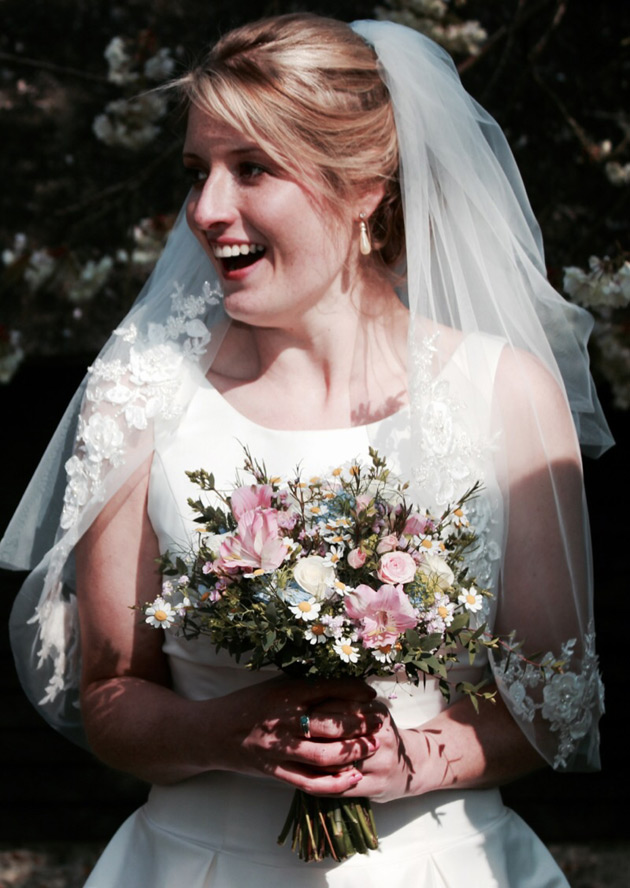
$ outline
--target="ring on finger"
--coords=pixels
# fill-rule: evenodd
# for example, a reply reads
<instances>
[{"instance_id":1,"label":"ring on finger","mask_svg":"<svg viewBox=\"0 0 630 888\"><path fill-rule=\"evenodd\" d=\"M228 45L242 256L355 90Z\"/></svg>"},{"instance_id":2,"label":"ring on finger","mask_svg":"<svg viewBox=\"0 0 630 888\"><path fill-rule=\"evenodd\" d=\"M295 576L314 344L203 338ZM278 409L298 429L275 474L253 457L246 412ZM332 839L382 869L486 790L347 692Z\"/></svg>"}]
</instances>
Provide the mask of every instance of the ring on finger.
<instances>
[{"instance_id":1,"label":"ring on finger","mask_svg":"<svg viewBox=\"0 0 630 888\"><path fill-rule=\"evenodd\" d=\"M311 739L310 722L310 718L308 714L305 713L300 716L299 722L302 733L306 739Z\"/></svg>"}]
</instances>

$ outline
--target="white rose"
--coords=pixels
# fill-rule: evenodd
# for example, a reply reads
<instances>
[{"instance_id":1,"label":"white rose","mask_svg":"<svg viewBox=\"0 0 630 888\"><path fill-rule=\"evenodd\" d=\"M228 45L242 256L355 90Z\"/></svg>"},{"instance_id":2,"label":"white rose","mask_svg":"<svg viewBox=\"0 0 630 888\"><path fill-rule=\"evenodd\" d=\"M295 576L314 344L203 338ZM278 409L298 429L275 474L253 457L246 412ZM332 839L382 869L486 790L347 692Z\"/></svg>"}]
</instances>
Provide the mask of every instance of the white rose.
<instances>
[{"instance_id":1,"label":"white rose","mask_svg":"<svg viewBox=\"0 0 630 888\"><path fill-rule=\"evenodd\" d=\"M434 584L441 590L446 591L453 585L455 578L453 572L443 558L435 554L427 553L424 557L423 563L420 569L421 573L426 579L428 583Z\"/></svg>"},{"instance_id":2,"label":"white rose","mask_svg":"<svg viewBox=\"0 0 630 888\"><path fill-rule=\"evenodd\" d=\"M324 600L330 597L332 593L332 588L336 578L334 567L325 561L323 557L316 555L311 555L298 561L294 569L294 579L302 589L318 601Z\"/></svg>"},{"instance_id":3,"label":"white rose","mask_svg":"<svg viewBox=\"0 0 630 888\"><path fill-rule=\"evenodd\" d=\"M215 534L211 533L202 532L202 541L204 546L212 552L213 557L217 558L219 554L221 544L226 541L234 537L234 532L219 533Z\"/></svg>"}]
</instances>

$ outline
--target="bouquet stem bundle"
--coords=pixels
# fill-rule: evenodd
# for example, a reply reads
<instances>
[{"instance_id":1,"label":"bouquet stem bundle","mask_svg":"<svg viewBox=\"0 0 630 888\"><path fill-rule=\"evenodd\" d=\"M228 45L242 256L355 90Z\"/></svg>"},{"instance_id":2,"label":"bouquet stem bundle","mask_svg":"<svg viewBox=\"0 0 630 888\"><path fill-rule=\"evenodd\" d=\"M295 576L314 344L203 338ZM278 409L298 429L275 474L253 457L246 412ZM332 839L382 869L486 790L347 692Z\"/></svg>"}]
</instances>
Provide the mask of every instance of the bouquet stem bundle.
<instances>
[{"instance_id":1,"label":"bouquet stem bundle","mask_svg":"<svg viewBox=\"0 0 630 888\"><path fill-rule=\"evenodd\" d=\"M337 862L344 860L356 853L365 853L378 847L378 837L370 802L366 798L344 799L312 796L296 789L285 824L278 838L278 844L283 845L291 831L291 848L303 861L319 861L329 856Z\"/></svg>"}]
</instances>

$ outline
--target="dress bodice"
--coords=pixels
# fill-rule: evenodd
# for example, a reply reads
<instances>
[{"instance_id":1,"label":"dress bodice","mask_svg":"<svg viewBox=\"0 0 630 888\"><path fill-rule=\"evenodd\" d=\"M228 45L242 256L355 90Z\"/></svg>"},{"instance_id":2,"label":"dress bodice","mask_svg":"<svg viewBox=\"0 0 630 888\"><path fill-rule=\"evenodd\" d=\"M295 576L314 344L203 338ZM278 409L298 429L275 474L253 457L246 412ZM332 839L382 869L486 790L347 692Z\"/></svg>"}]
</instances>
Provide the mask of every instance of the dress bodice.
<instances>
[{"instance_id":1,"label":"dress bodice","mask_svg":"<svg viewBox=\"0 0 630 888\"><path fill-rule=\"evenodd\" d=\"M204 381L191 400L185 415L174 430L158 434L150 482L148 512L159 542L160 551L188 551L196 531L192 510L186 505L189 498L198 498L199 490L186 475L186 471L203 468L214 473L216 488L229 492L237 482L237 469L242 465L245 445L257 461L264 463L270 475L289 479L298 468L304 478L326 475L334 468L357 458L367 463L370 445L387 457L390 468L403 479L407 477L409 464L410 410L406 407L385 418L369 424L349 428L288 431L267 428L253 422L233 408L208 381ZM276 672L273 666L258 672L248 671L225 652L216 652L208 639L185 640L170 632L165 633L164 650L168 657L175 689L187 698L200 699L220 696L269 678ZM424 721L444 708L443 697L434 683L418 688L387 678L370 681L395 712L398 723L404 728ZM491 551L491 537L498 531L489 507L491 490L486 488L476 507L484 526L485 550ZM457 679L478 680L481 663L473 670L459 665ZM492 571L491 561L486 558L484 571Z\"/></svg>"}]
</instances>

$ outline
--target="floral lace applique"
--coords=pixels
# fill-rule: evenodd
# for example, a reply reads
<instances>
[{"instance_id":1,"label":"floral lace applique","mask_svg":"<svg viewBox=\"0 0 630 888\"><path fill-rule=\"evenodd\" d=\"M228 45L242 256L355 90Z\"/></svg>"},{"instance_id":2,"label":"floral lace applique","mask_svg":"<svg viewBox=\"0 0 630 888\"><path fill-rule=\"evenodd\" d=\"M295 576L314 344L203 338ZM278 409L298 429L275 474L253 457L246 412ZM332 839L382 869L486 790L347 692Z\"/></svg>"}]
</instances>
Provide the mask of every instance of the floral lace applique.
<instances>
[{"instance_id":1,"label":"floral lace applique","mask_svg":"<svg viewBox=\"0 0 630 888\"><path fill-rule=\"evenodd\" d=\"M466 514L477 536L474 546L465 556L470 576L474 577L476 585L485 589L496 590L502 554L501 547L497 539L502 527L502 503L498 494L491 494L482 490L478 496L470 500L466 505ZM478 625L489 621L495 604L495 599L484 596L481 609L474 616L471 624Z\"/></svg>"},{"instance_id":2,"label":"floral lace applique","mask_svg":"<svg viewBox=\"0 0 630 888\"><path fill-rule=\"evenodd\" d=\"M483 486L478 496L470 500L466 506L467 515L478 537L475 547L467 556L470 572L480 587L491 589L495 587L502 550L497 540L502 521L500 494L485 485L494 484L487 471L493 448L490 433L490 415L486 420L476 415L474 426L480 432L473 438L466 421L467 407L460 397L453 395L448 376L448 364L443 373L436 376L433 367L439 333L423 339L419 347L414 350L414 365L411 382L413 387L412 410L413 437L421 441L421 458L413 461L413 480L421 491L427 491L437 508L451 504L478 481ZM480 624L488 619L493 600L484 598L483 610L478 614ZM489 379L488 384L491 390L494 380ZM466 341L459 347L467 348Z\"/></svg>"},{"instance_id":3,"label":"floral lace applique","mask_svg":"<svg viewBox=\"0 0 630 888\"><path fill-rule=\"evenodd\" d=\"M413 350L414 356L410 382L412 390L412 437L421 442L420 451L422 458L414 461L413 480L420 489L429 491L437 506L445 506L453 502L477 481L484 481L484 464L490 451L490 439L473 438L466 426L464 417L466 408L461 399L452 395L449 381L442 374L435 376L433 370L433 361L437 350L436 343L439 333L423 339L419 347Z\"/></svg>"},{"instance_id":4,"label":"floral lace applique","mask_svg":"<svg viewBox=\"0 0 630 888\"><path fill-rule=\"evenodd\" d=\"M206 281L201 295L186 295L178 283L170 297L172 311L163 324L151 323L143 336L134 323L113 332L128 346L128 359L97 359L89 369L84 411L79 419L75 453L66 463L67 482L60 525L66 531L78 521L85 505L92 499L102 497L102 483L106 472L123 464L125 460L127 435L134 430L143 431L154 418L172 419L181 412L183 405L178 399L181 366L184 361L197 361L203 355L210 340L210 331L202 319L209 306L219 303L219 295Z\"/></svg>"},{"instance_id":5,"label":"floral lace applique","mask_svg":"<svg viewBox=\"0 0 630 888\"><path fill-rule=\"evenodd\" d=\"M517 652L512 655L508 654L495 664L494 671L497 684L509 703L515 716L531 723L538 714L548 723L549 730L558 734L557 749L553 764L554 768L566 768L581 741L592 729L597 717L604 711L604 689L598 669L598 660L595 650L595 637L592 624L584 638L584 653L580 665L576 661L574 668L555 672L549 677L552 666L560 661L570 665L574 659L575 638L562 644L559 658L549 651L537 665L524 661Z\"/></svg>"}]
</instances>

